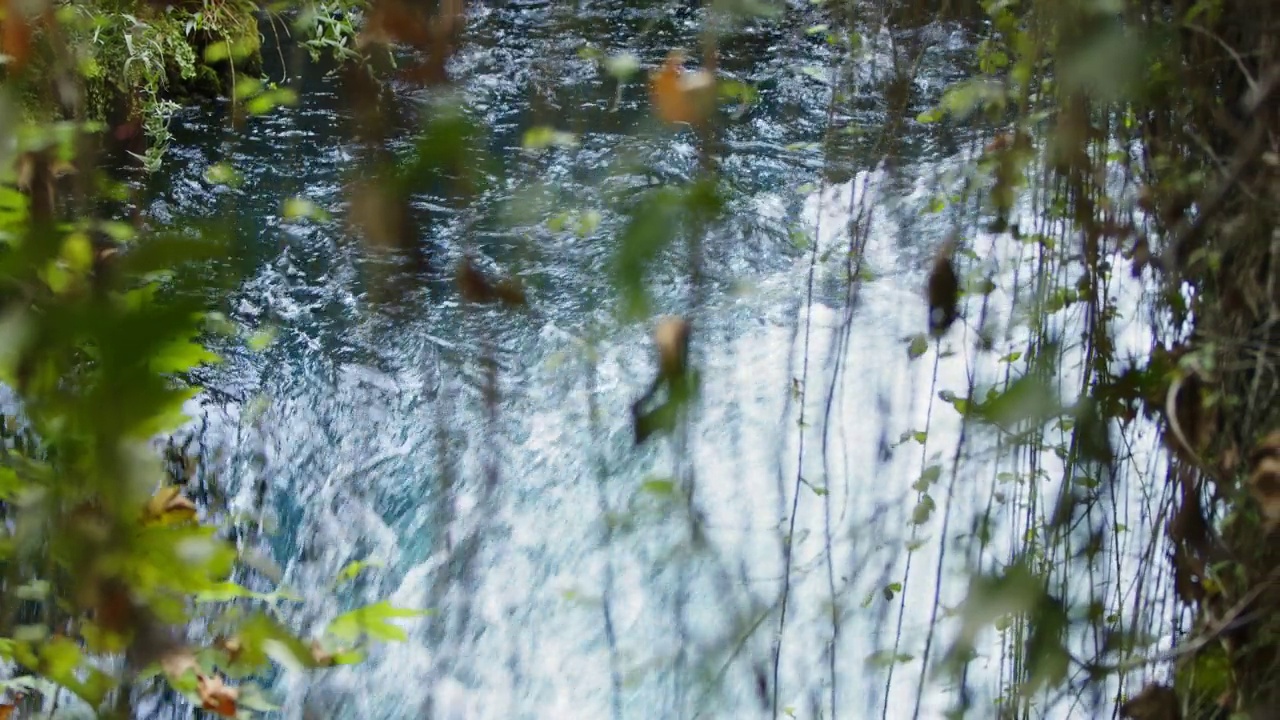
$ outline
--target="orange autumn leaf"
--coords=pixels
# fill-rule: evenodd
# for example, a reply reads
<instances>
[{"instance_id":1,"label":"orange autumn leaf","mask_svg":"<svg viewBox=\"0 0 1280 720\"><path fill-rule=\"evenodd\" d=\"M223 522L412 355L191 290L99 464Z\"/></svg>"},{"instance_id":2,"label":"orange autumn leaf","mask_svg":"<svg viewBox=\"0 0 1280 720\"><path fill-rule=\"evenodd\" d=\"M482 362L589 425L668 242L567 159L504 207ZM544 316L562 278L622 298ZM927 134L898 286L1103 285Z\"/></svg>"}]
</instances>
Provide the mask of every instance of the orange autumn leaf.
<instances>
[{"instance_id":1,"label":"orange autumn leaf","mask_svg":"<svg viewBox=\"0 0 1280 720\"><path fill-rule=\"evenodd\" d=\"M16 8L11 0L1 0L0 7L3 11L3 21L0 30L0 51L11 58L11 65L16 69L20 69L25 63L30 54L31 38L32 31L29 22L20 9Z\"/></svg>"},{"instance_id":2,"label":"orange autumn leaf","mask_svg":"<svg viewBox=\"0 0 1280 720\"><path fill-rule=\"evenodd\" d=\"M685 99L679 88L683 55L678 51L672 51L658 70L652 74L650 81L650 94L651 102L660 117L667 122L681 122L689 113L685 103Z\"/></svg>"},{"instance_id":3,"label":"orange autumn leaf","mask_svg":"<svg viewBox=\"0 0 1280 720\"><path fill-rule=\"evenodd\" d=\"M237 712L237 702L240 693L236 688L227 686L220 677L214 676L210 677L202 676L198 679L197 690L203 708L223 717L235 717Z\"/></svg>"},{"instance_id":4,"label":"orange autumn leaf","mask_svg":"<svg viewBox=\"0 0 1280 720\"><path fill-rule=\"evenodd\" d=\"M16 704L0 704L0 720L10 720L11 717L16 709Z\"/></svg>"},{"instance_id":5,"label":"orange autumn leaf","mask_svg":"<svg viewBox=\"0 0 1280 720\"><path fill-rule=\"evenodd\" d=\"M657 114L663 121L674 124L679 123L697 124L706 118L714 107L715 93L715 80L705 69L686 73L682 69L684 54L677 49L669 53L661 67L650 76L650 100Z\"/></svg>"}]
</instances>

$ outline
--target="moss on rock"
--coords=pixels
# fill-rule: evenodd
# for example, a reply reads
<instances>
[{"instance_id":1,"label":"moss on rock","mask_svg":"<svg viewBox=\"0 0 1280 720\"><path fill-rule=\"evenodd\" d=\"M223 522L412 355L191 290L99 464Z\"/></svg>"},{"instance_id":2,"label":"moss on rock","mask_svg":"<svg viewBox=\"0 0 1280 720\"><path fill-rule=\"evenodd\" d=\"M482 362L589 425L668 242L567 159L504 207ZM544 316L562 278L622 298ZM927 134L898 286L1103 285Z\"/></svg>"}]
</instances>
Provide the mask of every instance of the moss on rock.
<instances>
[{"instance_id":1,"label":"moss on rock","mask_svg":"<svg viewBox=\"0 0 1280 720\"><path fill-rule=\"evenodd\" d=\"M89 89L85 108L90 119L105 121L122 135L134 136L124 124L140 127L148 147L142 152L149 167L156 167L168 139L168 118L183 104L226 95L231 75L260 75L262 67L258 4L246 0L214 0L197 4L179 4L162 8L141 0L91 0L68 9L65 19Z\"/></svg>"}]
</instances>

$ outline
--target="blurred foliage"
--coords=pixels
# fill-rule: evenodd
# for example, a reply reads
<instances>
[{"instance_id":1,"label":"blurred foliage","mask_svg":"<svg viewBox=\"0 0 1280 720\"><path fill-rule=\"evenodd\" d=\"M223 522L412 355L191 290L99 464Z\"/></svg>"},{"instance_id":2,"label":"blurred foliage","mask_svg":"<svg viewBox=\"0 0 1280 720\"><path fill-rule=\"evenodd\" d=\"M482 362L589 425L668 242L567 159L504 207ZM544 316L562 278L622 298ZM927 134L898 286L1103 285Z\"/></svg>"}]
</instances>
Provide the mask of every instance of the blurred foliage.
<instances>
[{"instance_id":1,"label":"blurred foliage","mask_svg":"<svg viewBox=\"0 0 1280 720\"><path fill-rule=\"evenodd\" d=\"M1044 248L1033 310L1025 312L1033 343L1014 360L1028 367L982 397L945 397L967 420L993 429L1013 448L1052 452L1065 463L1064 482L1044 523L1029 523L1018 561L972 587L966 604L992 614L969 614L952 658L966 658L975 627L995 622L992 598L1021 603L1007 651L1015 664L1005 702L1020 717L1033 713L1031 692L1049 685L1085 694L1114 672L1120 679L1169 662L1135 639L1140 622L1161 623L1148 610L1160 601L1149 586L1127 619L1114 599L1078 587L1121 542L1124 525L1095 515L1106 504L1099 492L1119 483L1116 441L1140 415L1161 423L1169 456L1166 487L1152 483L1170 517L1159 541L1167 543L1177 599L1194 610L1197 625L1174 645L1185 646L1171 694L1191 716L1267 717L1280 700L1279 665L1274 618L1276 553L1256 547L1257 520L1248 520L1250 477L1239 455L1280 422L1275 409L1277 336L1270 328L1280 311L1276 279L1275 203L1266 200L1278 187L1275 162L1258 161L1256 139L1266 134L1273 144L1280 59L1267 35L1280 19L1270 2L1009 2L982 2L988 25L976 47L974 73L951 85L936 105L917 116L919 123L983 127L991 138L972 163L972 177L980 182L987 229ZM1118 355L1117 265L1124 263L1137 281L1154 288L1151 353L1126 363ZM1054 361L1060 354L1055 317L1070 309L1083 311L1085 362L1079 400L1063 405ZM1241 601L1260 613L1221 649L1221 612ZM1073 656L1067 627L1075 625L1081 638L1104 629L1109 639L1091 656ZM1168 702L1136 701L1121 710L1133 717L1171 718ZM1044 197L1043 216L1016 216L1023 197ZM1214 579L1219 566L1235 567L1229 590ZM1043 427L1065 431L1065 443L1050 443ZM908 350L913 359L927 350L917 339ZM1067 232L1050 232L1053 219L1066 221ZM1145 698L1167 697L1150 686ZM1026 563L1038 556L1057 564ZM952 667L961 678L966 659ZM1025 588L1008 596L1010 582ZM1082 602L1089 611L1066 612ZM1070 663L1083 672L1072 680Z\"/></svg>"},{"instance_id":2,"label":"blurred foliage","mask_svg":"<svg viewBox=\"0 0 1280 720\"><path fill-rule=\"evenodd\" d=\"M1020 494L1021 532L1003 561L975 566L942 667L957 687L956 713L971 711L965 674L983 634L995 630L1004 651L1002 714L1030 717L1040 694L1067 689L1080 695L1159 659L1143 626L1149 604L1128 612L1120 595L1079 588L1129 528L1106 513L1122 462L1122 435L1140 415L1161 422L1170 455L1167 538L1177 599L1194 610L1199 636L1173 665L1177 692L1256 717L1279 704L1274 550L1276 424L1276 192L1274 136L1279 78L1273 2L989 0L959 9L980 30L971 68L932 107L908 117L913 80L905 63L885 89L886 121L877 149L892 156L897 134L910 120L941 135L964 127L985 137L963 171L966 190L941 189L928 204L931 215L976 196L984 229L1029 253L1037 266L1012 323L1030 330L1027 345L1000 358L1009 373L997 385L937 392L968 434L994 438L1000 454L1031 458L1027 469L994 477ZM99 219L94 207L126 193L93 164L94 144L112 140L154 172L168 142L167 120L192 96L226 97L237 120L298 101L294 90L261 76L262 28L294 34L307 53L337 61L364 148L346 219L373 251L407 252L429 266L409 205L415 193L438 192L459 208L489 190L485 128L449 90L449 61L464 36L464 4L341 0L271 4L226 0L171 4L109 0L74 3L3 2L0 189L0 380L14 395L0 454L1 569L0 655L21 669L6 687L23 688L32 704L62 687L105 716L129 717L132 694L158 674L194 705L227 717L273 708L254 680L281 666L295 671L360 661L370 641L404 640L399 622L427 612L379 602L341 614L308 640L284 625L276 609L296 597L285 587L251 590L244 560L182 478L167 473L154 441L186 423L193 368L218 361L206 342L219 325L210 313L232 285L226 229L183 219L158 229ZM703 292L702 241L730 204L716 167L720 109L745 114L759 92L717 67L717 34L738 23L775 19L782 8L758 2L715 2L699 58L668 48L646 77L653 132L690 133L699 159L692 178L621 191L608 211L622 218L609 265L621 323L651 320L655 270L687 269L692 314ZM996 286L982 255L956 234L937 254L929 277L927 330L907 339L907 362L922 359L960 326L974 325L982 352L995 344L981 317ZM637 443L657 434L679 435L684 410L697 399L700 375L687 351L692 324L682 318L655 334L659 371L649 391L632 409ZM1120 359L1114 286L1122 260L1140 282L1154 276L1157 344L1145 358ZM931 457L912 484L909 554L924 546L916 534L941 523L944 549L961 453L950 463ZM390 153L383 83L391 78L436 91L415 144L402 154ZM524 284L466 255L453 276L463 301L529 310ZM864 47L854 19L866 7L852 2L829 2L803 33L857 61ZM583 48L618 92L644 69L636 55ZM524 131L522 148L530 158L577 147L575 133L539 124ZM550 229L588 237L603 225L601 210L565 210L556 200ZM1065 386L1063 317L1081 317L1083 365ZM643 499L666 509L684 492L683 477L644 480ZM870 664L888 670L921 657L924 685L933 627L922 653L878 649ZM883 9L903 23L930 20L942 10L909 1ZM326 211L301 198L283 208L287 222L324 221ZM798 72L842 98L843 74L807 65ZM991 511L973 520L974 557L991 545ZM905 603L913 589L891 580L878 591L884 602ZM237 185L237 168L215 164L205 175L211 183ZM853 287L868 275L852 243L846 282ZM1213 624L1243 602L1255 623ZM1044 457L1063 469L1057 485L1044 491ZM929 428L903 432L899 444L928 444ZM370 567L356 562L339 572L335 587ZM807 377L788 388L803 407ZM209 621L216 636L194 633L195 620ZM1078 647L1081 636L1097 638L1088 657ZM779 711L776 666L771 709ZM816 242L795 243L818 258ZM815 495L828 491L796 475Z\"/></svg>"},{"instance_id":3,"label":"blurred foliage","mask_svg":"<svg viewBox=\"0 0 1280 720\"><path fill-rule=\"evenodd\" d=\"M48 5L12 2L4 4L3 166L0 179L0 378L8 393L0 450L0 657L16 670L5 685L23 695L25 709L79 706L102 717L132 718L131 701L160 675L175 690L216 716L239 717L274 707L252 680L278 666L302 670L360 661L369 643L404 638L394 620L423 614L380 602L342 614L307 641L275 618L277 604L297 600L285 587L253 592L239 582L256 575L206 504L188 475L167 472L159 441L188 422L187 404L199 390L188 377L198 366L219 361L206 345L211 334L229 331L213 311L236 280L227 261L228 229L188 218L158 229L104 218L86 209L125 195L119 183L93 166L90 148L109 106L100 94L139 99L126 107L125 120L140 123L155 142L142 158L152 168L181 85L221 65L249 68L259 47L257 5L216 1L178 7L146 3L83 3ZM253 78L239 77L234 94L251 114L266 112L288 98ZM62 107L70 116L57 118L45 97L74 98L83 90L95 105ZM317 210L295 203L290 216L315 217ZM196 617L218 629L217 637L197 632Z\"/></svg>"}]
</instances>

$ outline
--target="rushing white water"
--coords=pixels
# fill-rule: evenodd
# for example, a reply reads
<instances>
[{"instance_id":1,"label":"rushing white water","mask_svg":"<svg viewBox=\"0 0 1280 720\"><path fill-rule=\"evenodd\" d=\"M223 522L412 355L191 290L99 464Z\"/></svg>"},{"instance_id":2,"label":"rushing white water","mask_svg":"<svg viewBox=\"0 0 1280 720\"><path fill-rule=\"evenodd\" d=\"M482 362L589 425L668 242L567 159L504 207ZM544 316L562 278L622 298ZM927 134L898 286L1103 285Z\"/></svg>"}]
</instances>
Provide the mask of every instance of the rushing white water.
<instances>
[{"instance_id":1,"label":"rushing white water","mask_svg":"<svg viewBox=\"0 0 1280 720\"><path fill-rule=\"evenodd\" d=\"M968 298L963 321L912 360L911 338L925 329L924 285L930 253L950 227L923 209L961 157L939 153L824 185L816 156L781 149L824 132L826 102L783 70L811 52L802 29L780 40L788 56L739 71L773 86L763 112L731 131L723 168L736 188L731 220L708 244L713 271L733 276L696 309L693 354L703 382L687 435L632 447L629 408L654 371L645 327L614 323L607 274L613 230L568 240L531 226L525 238L490 237L480 250L536 278L529 314L461 306L449 290L414 289L393 308L379 298L379 282L395 275L391 261L365 256L335 223L300 229L281 225L275 215L283 197L299 193L340 213L348 148L323 141L337 117L330 86L304 94L304 104L245 130L235 151L248 181L236 197L240 213L265 217L246 253L255 266L232 312L248 325L276 325L277 342L260 354L237 351L209 377L206 477L217 477L235 517L261 520L272 532L242 540L284 567L283 583L304 598L285 611L304 635L358 603L383 600L435 614L402 622L409 640L375 647L364 664L303 675L284 671L275 686L285 718L767 717L774 699L797 717L828 717L831 692L843 717L939 717L956 698L947 680L932 674L959 629L955 617L973 570L997 567L1017 546L1031 483L999 484L1000 473L1024 469L1026 459L998 453L994 435L970 427L961 444L961 415L938 395L997 385L1029 333L1018 312L1033 291L1037 247L965 228L973 254L961 271L991 278L997 290ZM530 19L497 21L510 7L478 17L493 44L464 56L471 97L496 133L515 132L526 82L542 82L540 52L572 42ZM583 133L580 147L523 181L554 184L588 208L601 197L589 179L624 151L646 157L668 178L685 177L695 159L688 143L671 137L622 141L604 119L600 131ZM982 634L970 679L985 710L999 691L1001 638ZM431 240L449 258L471 237L429 197L417 206L432 213ZM1143 549L1136 532L1126 537L1108 597L1118 603ZM1125 345L1146 345L1138 295L1121 295ZM686 312L678 271L655 279L657 305ZM1120 511L1144 508L1144 476L1135 470L1118 484ZM196 173L222 151L193 144L174 153ZM932 514L920 520L918 478L936 464ZM560 67L567 89L600 85L583 63ZM1079 350L1073 347L1062 364L1063 396L1074 400ZM996 506L990 544L979 550L970 522ZM152 209L156 217L206 199L175 192ZM483 390L488 357L498 365L496 409L486 407ZM352 561L372 561L354 581L335 587L335 576ZM1036 488L1039 515L1051 513L1056 481ZM1053 317L1065 328L1079 328L1080 312L1070 307ZM1061 464L1048 449L1040 460L1047 477L1060 477ZM789 224L808 238L813 252L789 247ZM868 659L886 651L902 656L892 672ZM608 105L567 92L585 114ZM1127 463L1147 473L1146 448L1137 447ZM978 351L978 326L991 331L992 348ZM925 657L931 666L918 701L917 690ZM848 283L850 248L861 279ZM940 70L920 82L941 85Z\"/></svg>"}]
</instances>

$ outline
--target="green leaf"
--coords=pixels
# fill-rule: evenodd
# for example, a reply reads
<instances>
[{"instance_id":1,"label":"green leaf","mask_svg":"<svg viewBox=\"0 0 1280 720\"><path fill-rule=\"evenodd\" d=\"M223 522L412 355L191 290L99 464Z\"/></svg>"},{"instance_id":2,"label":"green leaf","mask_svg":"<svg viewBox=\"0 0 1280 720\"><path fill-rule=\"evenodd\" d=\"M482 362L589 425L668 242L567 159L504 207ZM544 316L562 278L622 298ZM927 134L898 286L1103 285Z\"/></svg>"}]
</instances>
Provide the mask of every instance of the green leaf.
<instances>
[{"instance_id":1,"label":"green leaf","mask_svg":"<svg viewBox=\"0 0 1280 720\"><path fill-rule=\"evenodd\" d=\"M197 396L201 390L197 386L172 390L167 390L159 394L158 401L155 405L155 410L144 415L134 424L125 424L124 429L125 434L130 437L142 439L152 438L162 433L176 430L191 420L185 409L187 401Z\"/></svg>"},{"instance_id":2,"label":"green leaf","mask_svg":"<svg viewBox=\"0 0 1280 720\"><path fill-rule=\"evenodd\" d=\"M798 228L790 231L789 236L792 243L795 248L802 251L810 248L811 240L809 234Z\"/></svg>"},{"instance_id":3,"label":"green leaf","mask_svg":"<svg viewBox=\"0 0 1280 720\"><path fill-rule=\"evenodd\" d=\"M332 657L332 661L334 665L351 665L360 663L364 660L364 656L361 651L353 649L354 650L346 650L335 652Z\"/></svg>"},{"instance_id":4,"label":"green leaf","mask_svg":"<svg viewBox=\"0 0 1280 720\"><path fill-rule=\"evenodd\" d=\"M921 525L927 522L931 516L936 506L935 501L927 494L922 497L913 510L911 523L917 525Z\"/></svg>"},{"instance_id":5,"label":"green leaf","mask_svg":"<svg viewBox=\"0 0 1280 720\"><path fill-rule=\"evenodd\" d=\"M892 601L896 594L901 592L902 588L902 584L898 582L894 582L887 585L882 589L882 593L886 601Z\"/></svg>"},{"instance_id":6,"label":"green leaf","mask_svg":"<svg viewBox=\"0 0 1280 720\"><path fill-rule=\"evenodd\" d=\"M260 612L252 615L238 628L237 637L241 640L242 649L235 667L251 671L264 667L270 659L286 667L301 667L312 668L318 665L308 647L290 631L269 615Z\"/></svg>"},{"instance_id":7,"label":"green leaf","mask_svg":"<svg viewBox=\"0 0 1280 720\"><path fill-rule=\"evenodd\" d=\"M270 638L262 641L261 647L264 654L273 661L282 667L294 672L301 672L316 663L311 661L309 653L299 654L296 648L275 638Z\"/></svg>"},{"instance_id":8,"label":"green leaf","mask_svg":"<svg viewBox=\"0 0 1280 720\"><path fill-rule=\"evenodd\" d=\"M923 445L927 438L927 431L922 431L909 430L901 433L897 444L900 445L913 441Z\"/></svg>"},{"instance_id":9,"label":"green leaf","mask_svg":"<svg viewBox=\"0 0 1280 720\"><path fill-rule=\"evenodd\" d=\"M675 238L680 229L682 197L675 189L663 188L644 195L630 214L630 218L616 246L614 261L614 280L622 295L623 308L622 313L626 320L637 320L648 314L650 299L645 277L649 267Z\"/></svg>"},{"instance_id":10,"label":"green leaf","mask_svg":"<svg viewBox=\"0 0 1280 720\"><path fill-rule=\"evenodd\" d=\"M43 672L52 679L61 682L61 678L69 676L79 663L81 655L79 646L72 640L64 636L56 636L41 647L40 654Z\"/></svg>"},{"instance_id":11,"label":"green leaf","mask_svg":"<svg viewBox=\"0 0 1280 720\"><path fill-rule=\"evenodd\" d=\"M282 210L282 219L286 222L298 222L306 220L321 222L329 220L329 214L314 202L306 198L298 197L292 197L285 200Z\"/></svg>"},{"instance_id":12,"label":"green leaf","mask_svg":"<svg viewBox=\"0 0 1280 720\"><path fill-rule=\"evenodd\" d=\"M386 641L402 641L408 638L403 629L387 621L391 619L420 617L430 614L430 610L407 609L393 607L386 600L378 603L344 613L333 620L326 630L327 634L337 639L353 641L363 636Z\"/></svg>"},{"instance_id":13,"label":"green leaf","mask_svg":"<svg viewBox=\"0 0 1280 720\"><path fill-rule=\"evenodd\" d=\"M262 81L256 78L248 77L238 77L235 84L233 98L236 100L243 100L256 95L262 90L263 86Z\"/></svg>"},{"instance_id":14,"label":"green leaf","mask_svg":"<svg viewBox=\"0 0 1280 720\"><path fill-rule=\"evenodd\" d=\"M271 326L260 330L254 333L246 342L246 346L253 352L260 352L266 349L274 340L277 332L275 327Z\"/></svg>"},{"instance_id":15,"label":"green leaf","mask_svg":"<svg viewBox=\"0 0 1280 720\"><path fill-rule=\"evenodd\" d=\"M744 105L748 105L755 102L758 97L758 92L755 87L747 83L731 79L720 79L718 83L718 92L721 98L727 100L734 100Z\"/></svg>"},{"instance_id":16,"label":"green leaf","mask_svg":"<svg viewBox=\"0 0 1280 720\"><path fill-rule=\"evenodd\" d=\"M912 487L919 492L926 492L928 488L938 481L941 477L942 467L936 464L930 466L923 471Z\"/></svg>"},{"instance_id":17,"label":"green leaf","mask_svg":"<svg viewBox=\"0 0 1280 720\"><path fill-rule=\"evenodd\" d=\"M602 217L600 212L594 209L590 209L578 215L578 222L575 231L580 238L585 238L595 231L600 225L602 221Z\"/></svg>"},{"instance_id":18,"label":"green leaf","mask_svg":"<svg viewBox=\"0 0 1280 720\"><path fill-rule=\"evenodd\" d=\"M76 232L68 235L63 243L61 258L68 268L77 273L83 273L91 267L94 257L93 249L89 238L84 232Z\"/></svg>"},{"instance_id":19,"label":"green leaf","mask_svg":"<svg viewBox=\"0 0 1280 720\"><path fill-rule=\"evenodd\" d=\"M917 359L927 352L929 345L928 337L922 333L916 335L911 338L908 348L909 359Z\"/></svg>"},{"instance_id":20,"label":"green leaf","mask_svg":"<svg viewBox=\"0 0 1280 720\"><path fill-rule=\"evenodd\" d=\"M229 43L224 41L207 44L204 53L204 61L207 63L214 63L226 60L231 54L231 47Z\"/></svg>"},{"instance_id":21,"label":"green leaf","mask_svg":"<svg viewBox=\"0 0 1280 720\"><path fill-rule=\"evenodd\" d=\"M187 372L204 363L213 364L220 360L219 356L210 351L200 344L186 340L178 340L158 350L151 358L151 371L161 374L166 374Z\"/></svg>"},{"instance_id":22,"label":"green leaf","mask_svg":"<svg viewBox=\"0 0 1280 720\"><path fill-rule=\"evenodd\" d=\"M280 600L301 601L299 597L285 590L278 590L267 593L255 592L233 582L221 582L214 585L208 589L195 593L196 602L223 602L235 599L244 598L273 602Z\"/></svg>"},{"instance_id":23,"label":"green leaf","mask_svg":"<svg viewBox=\"0 0 1280 720\"><path fill-rule=\"evenodd\" d=\"M1002 392L979 404L975 409L977 417L984 421L998 426L1010 431L1020 423L1029 422L1033 425L1040 423L1061 412L1061 406L1057 396L1042 378L1032 374L1027 374L1016 379Z\"/></svg>"},{"instance_id":24,"label":"green leaf","mask_svg":"<svg viewBox=\"0 0 1280 720\"><path fill-rule=\"evenodd\" d=\"M568 211L562 211L547 219L546 224L549 230L553 232L560 232L564 230L573 215Z\"/></svg>"},{"instance_id":25,"label":"green leaf","mask_svg":"<svg viewBox=\"0 0 1280 720\"><path fill-rule=\"evenodd\" d=\"M964 119L976 109L1001 106L1005 99L1004 89L998 82L983 78L977 78L954 84L945 92L941 105L943 110L959 119Z\"/></svg>"},{"instance_id":26,"label":"green leaf","mask_svg":"<svg viewBox=\"0 0 1280 720\"><path fill-rule=\"evenodd\" d=\"M25 585L15 588L13 592L15 597L24 600L42 600L49 596L50 588L50 582L43 580L33 580Z\"/></svg>"},{"instance_id":27,"label":"green leaf","mask_svg":"<svg viewBox=\"0 0 1280 720\"><path fill-rule=\"evenodd\" d=\"M669 496L673 494L675 486L674 481L668 478L652 478L642 483L641 488L644 492L660 496Z\"/></svg>"},{"instance_id":28,"label":"green leaf","mask_svg":"<svg viewBox=\"0 0 1280 720\"><path fill-rule=\"evenodd\" d=\"M353 561L349 563L340 570L335 579L335 586L353 579L363 571L368 568L374 568L383 567L384 564L380 561L374 560L365 560L361 561Z\"/></svg>"},{"instance_id":29,"label":"green leaf","mask_svg":"<svg viewBox=\"0 0 1280 720\"><path fill-rule=\"evenodd\" d=\"M567 148L577 146L577 137L571 133L557 130L550 126L537 126L526 131L523 137L522 146L525 150L542 150L553 146Z\"/></svg>"},{"instance_id":30,"label":"green leaf","mask_svg":"<svg viewBox=\"0 0 1280 720\"><path fill-rule=\"evenodd\" d=\"M617 55L608 57L603 60L603 66L607 73L620 81L625 81L639 70L640 66L639 60L632 53L622 53Z\"/></svg>"},{"instance_id":31,"label":"green leaf","mask_svg":"<svg viewBox=\"0 0 1280 720\"><path fill-rule=\"evenodd\" d=\"M999 574L977 575L971 578L967 595L960 607L961 634L947 654L954 660L963 658L970 652L979 633L985 628L1004 616L1025 614L1038 606L1045 597L1043 582L1027 565L1025 559L1014 562Z\"/></svg>"},{"instance_id":32,"label":"green leaf","mask_svg":"<svg viewBox=\"0 0 1280 720\"><path fill-rule=\"evenodd\" d=\"M45 625L39 624L17 625L13 630L13 639L21 643L39 643L49 636L49 630ZM34 664L24 660L22 661L27 664Z\"/></svg>"},{"instance_id":33,"label":"green leaf","mask_svg":"<svg viewBox=\"0 0 1280 720\"><path fill-rule=\"evenodd\" d=\"M266 92L251 99L246 103L245 108L248 113L255 116L265 114L278 107L296 105L297 101L296 93L292 89L286 88L282 88Z\"/></svg>"},{"instance_id":34,"label":"green leaf","mask_svg":"<svg viewBox=\"0 0 1280 720\"><path fill-rule=\"evenodd\" d=\"M98 229L104 233L116 243L126 244L132 241L136 236L136 230L132 225L120 221L107 220L98 222Z\"/></svg>"},{"instance_id":35,"label":"green leaf","mask_svg":"<svg viewBox=\"0 0 1280 720\"><path fill-rule=\"evenodd\" d=\"M70 273L59 264L49 263L40 274L47 286L56 294L61 294L69 287L72 277Z\"/></svg>"},{"instance_id":36,"label":"green leaf","mask_svg":"<svg viewBox=\"0 0 1280 720\"><path fill-rule=\"evenodd\" d=\"M953 391L947 390L939 391L939 398L953 406L962 415L968 412L969 408L969 403L968 399L962 398L956 395Z\"/></svg>"},{"instance_id":37,"label":"green leaf","mask_svg":"<svg viewBox=\"0 0 1280 720\"><path fill-rule=\"evenodd\" d=\"M204 50L204 61L209 64L213 64L227 60L240 60L248 57L258 48L259 44L256 36L248 35L230 41L225 39L211 43Z\"/></svg>"},{"instance_id":38,"label":"green leaf","mask_svg":"<svg viewBox=\"0 0 1280 720\"><path fill-rule=\"evenodd\" d=\"M945 115L945 111L940 107L934 107L917 115L916 120L922 124L931 124L940 121Z\"/></svg>"},{"instance_id":39,"label":"green leaf","mask_svg":"<svg viewBox=\"0 0 1280 720\"><path fill-rule=\"evenodd\" d=\"M225 163L217 163L208 167L205 171L204 176L207 182L216 185L223 185L233 187L238 186L241 181L241 176L229 165Z\"/></svg>"},{"instance_id":40,"label":"green leaf","mask_svg":"<svg viewBox=\"0 0 1280 720\"><path fill-rule=\"evenodd\" d=\"M93 706L97 706L101 701L113 684L110 678L97 668L91 667L78 672L82 655L79 645L74 641L64 636L56 636L39 648L39 667L42 675L71 691Z\"/></svg>"},{"instance_id":41,"label":"green leaf","mask_svg":"<svg viewBox=\"0 0 1280 720\"><path fill-rule=\"evenodd\" d=\"M23 488L23 484L17 475L16 471L11 468L0 466L0 500L8 501L12 501Z\"/></svg>"},{"instance_id":42,"label":"green leaf","mask_svg":"<svg viewBox=\"0 0 1280 720\"><path fill-rule=\"evenodd\" d=\"M909 662L914 659L912 655L904 653L896 653L886 650L881 650L873 653L867 657L866 663L870 666L880 668L888 667L895 664Z\"/></svg>"}]
</instances>

